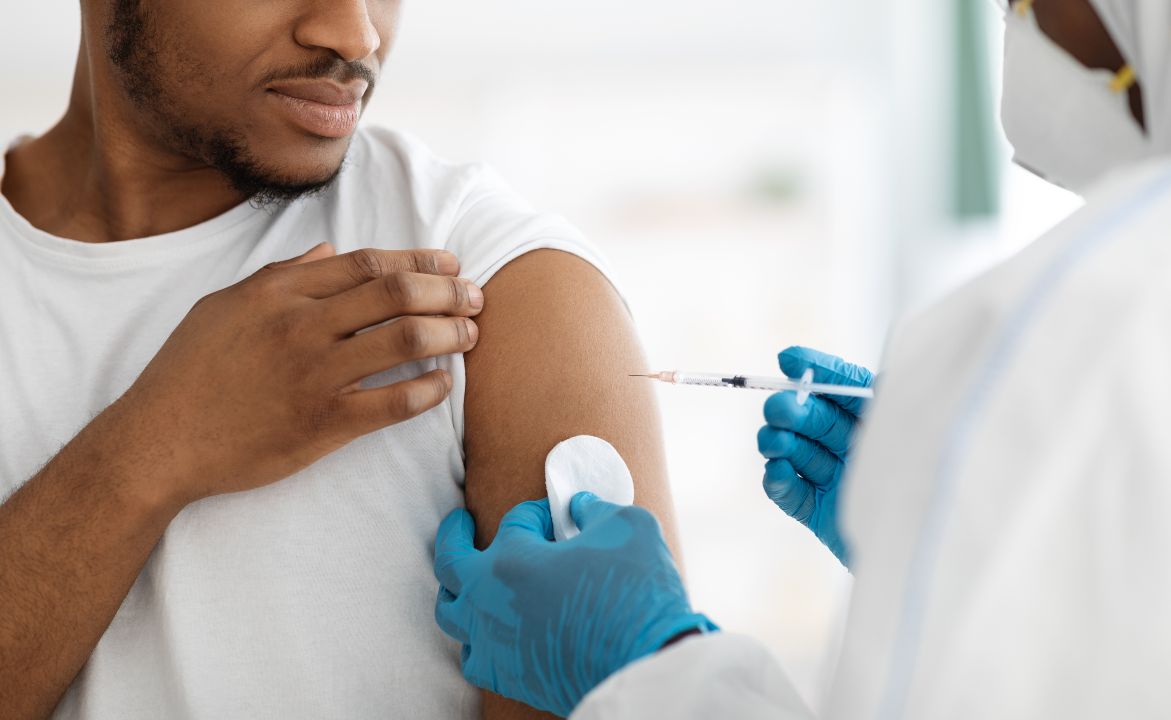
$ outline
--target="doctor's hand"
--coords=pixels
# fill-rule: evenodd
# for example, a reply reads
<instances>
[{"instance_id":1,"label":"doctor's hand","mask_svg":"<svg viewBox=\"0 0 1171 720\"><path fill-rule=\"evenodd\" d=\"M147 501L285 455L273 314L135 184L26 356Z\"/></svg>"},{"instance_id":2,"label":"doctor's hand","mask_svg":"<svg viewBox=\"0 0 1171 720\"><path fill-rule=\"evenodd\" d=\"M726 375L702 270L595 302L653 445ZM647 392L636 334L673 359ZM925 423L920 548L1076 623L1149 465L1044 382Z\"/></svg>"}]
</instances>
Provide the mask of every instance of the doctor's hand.
<instances>
[{"instance_id":1,"label":"doctor's hand","mask_svg":"<svg viewBox=\"0 0 1171 720\"><path fill-rule=\"evenodd\" d=\"M789 391L775 394L767 400L764 409L766 424L758 433L758 449L768 460L763 484L767 495L786 513L809 527L845 566L849 565L849 549L840 533L838 514L838 501L843 476L859 422L866 408L866 400L855 398L811 395L803 405L798 403L796 393ZM792 347L779 354L781 370L790 378L799 379L807 369L813 369L813 382L868 387L874 384L874 375L864 368L850 364L839 358L806 348Z\"/></svg>"},{"instance_id":2,"label":"doctor's hand","mask_svg":"<svg viewBox=\"0 0 1171 720\"><path fill-rule=\"evenodd\" d=\"M555 542L548 500L522 503L507 513L493 542L485 552L474 549L475 522L465 509L454 510L442 523L437 535L434 571L441 585L436 606L436 621L445 632L462 644L462 672L471 684L541 709L567 717L587 693L623 666L656 651L675 638L698 629L716 629L705 616L694 613L656 519L644 509L610 504L589 493L579 493L571 503L571 513L582 534L564 542Z\"/></svg>"}]
</instances>

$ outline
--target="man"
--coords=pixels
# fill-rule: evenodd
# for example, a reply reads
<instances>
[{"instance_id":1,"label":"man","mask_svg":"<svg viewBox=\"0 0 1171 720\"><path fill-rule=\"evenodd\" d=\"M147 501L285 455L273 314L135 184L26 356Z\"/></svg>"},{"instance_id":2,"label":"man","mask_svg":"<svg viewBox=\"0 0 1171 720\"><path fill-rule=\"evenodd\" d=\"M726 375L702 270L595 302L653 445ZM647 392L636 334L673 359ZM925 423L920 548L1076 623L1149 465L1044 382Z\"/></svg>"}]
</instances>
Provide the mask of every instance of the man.
<instances>
[{"instance_id":1,"label":"man","mask_svg":"<svg viewBox=\"0 0 1171 720\"><path fill-rule=\"evenodd\" d=\"M38 138L18 138L6 147L0 174L0 569L0 718L451 718L477 715L479 698L459 675L458 652L430 622L436 584L430 572L432 528L465 500L489 542L504 511L521 499L542 496L544 454L563 438L587 432L608 437L634 466L639 500L671 525L652 391L624 376L644 364L626 310L579 233L558 218L535 214L484 168L445 165L407 136L355 127L395 38L398 1L82 0L82 38L72 94L60 123ZM487 717L521 716L531 711L490 696L483 706Z\"/></svg>"},{"instance_id":2,"label":"man","mask_svg":"<svg viewBox=\"0 0 1171 720\"><path fill-rule=\"evenodd\" d=\"M969 285L895 333L861 443L851 451L860 406L826 397L799 404L791 392L770 397L758 443L768 461L764 489L781 508L809 526L856 574L848 626L822 716L844 720L1020 718L1163 718L1171 715L1165 684L1171 665L1171 529L1171 448L1168 444L1171 293L1166 277L1171 261L1171 162L1164 155L1171 151L1171 5L1163 0L1017 0L1007 16L1004 123L1021 163L1086 195L1086 206L1014 259ZM570 505L582 535L564 543L551 543L549 512L543 501L519 504L492 546L482 552L472 547L471 518L457 509L440 527L435 569L442 585L436 612L441 627L465 644L465 674L478 684L581 720L649 717L808 718L812 716L768 653L752 639L714 632L710 622L694 614L655 521L638 508L620 508L582 493ZM869 385L870 373L819 353L794 348L780 355L782 370L794 378L811 369L817 382ZM756 562L784 561L763 552Z\"/></svg>"}]
</instances>

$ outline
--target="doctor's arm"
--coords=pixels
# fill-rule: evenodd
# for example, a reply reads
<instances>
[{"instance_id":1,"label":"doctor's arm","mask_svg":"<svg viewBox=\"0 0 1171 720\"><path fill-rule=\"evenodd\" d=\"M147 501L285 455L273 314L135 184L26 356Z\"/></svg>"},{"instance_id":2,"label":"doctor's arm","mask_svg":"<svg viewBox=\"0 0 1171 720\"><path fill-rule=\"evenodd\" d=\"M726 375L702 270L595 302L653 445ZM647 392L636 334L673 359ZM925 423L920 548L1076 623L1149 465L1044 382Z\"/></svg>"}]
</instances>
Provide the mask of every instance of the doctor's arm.
<instances>
[{"instance_id":1,"label":"doctor's arm","mask_svg":"<svg viewBox=\"0 0 1171 720\"><path fill-rule=\"evenodd\" d=\"M735 718L739 720L814 720L812 714L776 660L764 646L750 637L723 633L686 638L616 673L586 697L571 716L569 720L638 720L657 717L681 720L716 718Z\"/></svg>"},{"instance_id":2,"label":"doctor's arm","mask_svg":"<svg viewBox=\"0 0 1171 720\"><path fill-rule=\"evenodd\" d=\"M669 545L678 552L656 401L650 384L626 377L630 373L644 371L646 366L630 316L617 293L596 268L578 257L550 249L525 254L502 269L485 285L485 308L476 321L480 329L478 347L466 356L467 385L465 402L466 502L476 524L478 547L486 547L494 538L502 516L518 502L545 497L544 460L554 445L577 434L592 434L610 441L626 461L634 478L636 503L649 509L663 526ZM515 702L484 692L484 718L547 717Z\"/></svg>"}]
</instances>

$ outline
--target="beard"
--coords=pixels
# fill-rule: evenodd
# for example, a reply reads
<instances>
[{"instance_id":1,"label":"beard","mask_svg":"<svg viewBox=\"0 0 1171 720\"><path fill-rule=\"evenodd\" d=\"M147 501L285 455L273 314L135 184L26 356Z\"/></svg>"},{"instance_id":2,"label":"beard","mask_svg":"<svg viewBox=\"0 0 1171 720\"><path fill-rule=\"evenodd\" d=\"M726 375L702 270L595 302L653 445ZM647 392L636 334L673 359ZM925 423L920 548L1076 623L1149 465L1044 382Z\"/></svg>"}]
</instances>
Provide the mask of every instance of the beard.
<instances>
[{"instance_id":1,"label":"beard","mask_svg":"<svg viewBox=\"0 0 1171 720\"><path fill-rule=\"evenodd\" d=\"M118 71L123 89L130 101L154 121L167 145L179 153L204 163L220 172L231 187L248 198L251 204L259 208L283 204L320 193L332 186L341 171L340 166L325 178L292 178L265 164L250 151L243 132L192 122L172 109L181 106L162 75L159 49L162 44L151 18L141 5L141 0L114 0L105 30L105 45L108 58Z\"/></svg>"}]
</instances>

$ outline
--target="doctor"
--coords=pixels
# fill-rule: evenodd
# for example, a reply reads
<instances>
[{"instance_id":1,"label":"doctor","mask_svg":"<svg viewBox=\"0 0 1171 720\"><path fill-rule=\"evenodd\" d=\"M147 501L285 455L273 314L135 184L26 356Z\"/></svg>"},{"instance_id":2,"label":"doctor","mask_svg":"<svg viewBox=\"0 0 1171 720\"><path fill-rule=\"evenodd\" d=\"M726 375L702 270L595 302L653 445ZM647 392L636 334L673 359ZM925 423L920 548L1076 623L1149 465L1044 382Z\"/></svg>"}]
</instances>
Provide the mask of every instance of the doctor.
<instances>
[{"instance_id":1,"label":"doctor","mask_svg":"<svg viewBox=\"0 0 1171 720\"><path fill-rule=\"evenodd\" d=\"M1158 158L1171 150L1171 7L1167 0L1017 0L1006 16L1004 125L1021 164L1085 196L1086 206L1010 262L966 287L893 335L878 396L857 449L850 450L861 407L820 397L800 406L790 393L769 398L759 442L768 461L765 488L780 507L808 525L856 576L847 633L822 715L833 719L1171 717L1171 711L1171 422L1171 161ZM573 718L806 718L811 716L775 662L751 639L720 632L707 617L694 613L656 523L648 513L579 494L571 508L582 535L554 544L547 503L530 501L511 511L488 550L473 548L473 519L463 510L450 515L438 531L435 568L441 587L435 615L443 629L464 644L463 674L476 685ZM869 373L819 353L796 348L781 354L782 369L791 377L812 366L817 381L869 384Z\"/></svg>"}]
</instances>

